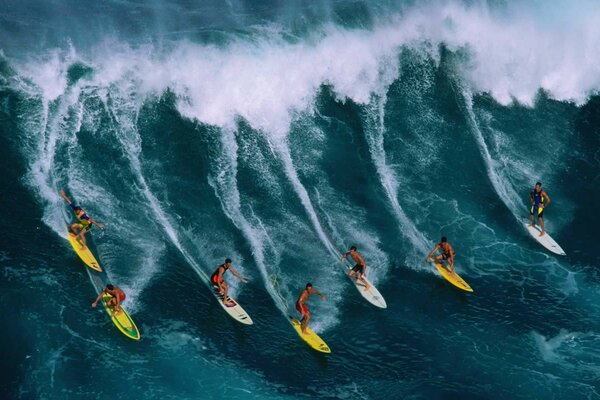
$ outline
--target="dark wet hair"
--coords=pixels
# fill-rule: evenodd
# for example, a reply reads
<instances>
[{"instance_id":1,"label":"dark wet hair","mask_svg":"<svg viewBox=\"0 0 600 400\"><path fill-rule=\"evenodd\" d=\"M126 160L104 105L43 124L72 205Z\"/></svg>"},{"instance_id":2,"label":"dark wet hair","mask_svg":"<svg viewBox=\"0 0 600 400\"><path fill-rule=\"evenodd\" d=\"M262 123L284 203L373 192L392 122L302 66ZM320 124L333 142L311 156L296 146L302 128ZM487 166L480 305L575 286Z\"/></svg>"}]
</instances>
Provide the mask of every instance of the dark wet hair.
<instances>
[{"instance_id":1,"label":"dark wet hair","mask_svg":"<svg viewBox=\"0 0 600 400\"><path fill-rule=\"evenodd\" d=\"M79 211L83 209L79 206L76 206L74 209L74 211Z\"/></svg>"},{"instance_id":2,"label":"dark wet hair","mask_svg":"<svg viewBox=\"0 0 600 400\"><path fill-rule=\"evenodd\" d=\"M541 182L536 182L536 186L540 186L541 187L542 186Z\"/></svg>"},{"instance_id":3,"label":"dark wet hair","mask_svg":"<svg viewBox=\"0 0 600 400\"><path fill-rule=\"evenodd\" d=\"M447 238L444 236L441 237L441 242L443 243L447 242Z\"/></svg>"},{"instance_id":4,"label":"dark wet hair","mask_svg":"<svg viewBox=\"0 0 600 400\"><path fill-rule=\"evenodd\" d=\"M312 283L310 283L310 282L306 284L306 288L308 288L313 286Z\"/></svg>"},{"instance_id":5,"label":"dark wet hair","mask_svg":"<svg viewBox=\"0 0 600 400\"><path fill-rule=\"evenodd\" d=\"M225 263L231 263L232 262L231 259L227 258L225 259Z\"/></svg>"},{"instance_id":6,"label":"dark wet hair","mask_svg":"<svg viewBox=\"0 0 600 400\"><path fill-rule=\"evenodd\" d=\"M350 248L350 250L352 250L356 251L357 250L356 246L352 245Z\"/></svg>"},{"instance_id":7,"label":"dark wet hair","mask_svg":"<svg viewBox=\"0 0 600 400\"><path fill-rule=\"evenodd\" d=\"M106 287L108 290L114 290L114 286L111 284L107 284Z\"/></svg>"}]
</instances>

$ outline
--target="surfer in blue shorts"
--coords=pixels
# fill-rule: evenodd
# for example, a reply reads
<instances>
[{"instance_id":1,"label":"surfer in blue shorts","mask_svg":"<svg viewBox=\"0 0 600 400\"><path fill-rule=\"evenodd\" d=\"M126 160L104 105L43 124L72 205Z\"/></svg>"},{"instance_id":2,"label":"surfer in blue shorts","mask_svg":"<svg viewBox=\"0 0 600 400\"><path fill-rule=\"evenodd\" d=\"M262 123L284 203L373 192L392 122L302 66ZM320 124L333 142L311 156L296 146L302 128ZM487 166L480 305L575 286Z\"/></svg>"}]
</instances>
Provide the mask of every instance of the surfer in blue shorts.
<instances>
[{"instance_id":1,"label":"surfer in blue shorts","mask_svg":"<svg viewBox=\"0 0 600 400\"><path fill-rule=\"evenodd\" d=\"M542 185L540 182L536 182L534 189L530 193L531 206L530 213L531 227L535 227L535 215L537 215L539 223L541 228L541 233L538 235L541 236L545 235L543 216L544 211L550 203L550 199L546 192L542 189Z\"/></svg>"},{"instance_id":2,"label":"surfer in blue shorts","mask_svg":"<svg viewBox=\"0 0 600 400\"><path fill-rule=\"evenodd\" d=\"M64 191L61 191L60 194L63 199L67 202L73 211L77 220L78 221L71 225L70 230L73 235L78 236L80 241L82 245L82 250L86 250L86 240L84 235L92 228L92 225L96 225L100 228L104 228L104 225L95 221L89 217L85 211L79 206L75 205L66 195Z\"/></svg>"},{"instance_id":3,"label":"surfer in blue shorts","mask_svg":"<svg viewBox=\"0 0 600 400\"><path fill-rule=\"evenodd\" d=\"M442 236L440 241L431 251L427 257L425 261L434 261L446 266L446 267L451 273L454 272L454 258L456 253L451 245L447 240L446 236ZM433 256L437 251L441 251L441 253L434 257Z\"/></svg>"},{"instance_id":4,"label":"surfer in blue shorts","mask_svg":"<svg viewBox=\"0 0 600 400\"><path fill-rule=\"evenodd\" d=\"M341 262L344 263L348 255L352 257L356 264L349 272L349 276L354 279L362 281L365 286L365 291L370 288L370 286L364 277L366 274L366 263L364 259L361 255L357 250L356 246L351 246L350 250L344 254L341 258Z\"/></svg>"}]
</instances>

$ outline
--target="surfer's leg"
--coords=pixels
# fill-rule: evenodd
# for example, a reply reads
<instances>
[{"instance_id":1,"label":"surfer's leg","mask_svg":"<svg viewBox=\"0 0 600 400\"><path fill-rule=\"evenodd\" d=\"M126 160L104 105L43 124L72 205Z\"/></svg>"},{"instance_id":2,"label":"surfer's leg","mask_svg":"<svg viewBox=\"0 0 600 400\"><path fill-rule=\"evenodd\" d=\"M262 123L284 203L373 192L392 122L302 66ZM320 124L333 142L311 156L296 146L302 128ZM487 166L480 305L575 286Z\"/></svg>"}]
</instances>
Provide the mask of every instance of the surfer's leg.
<instances>
[{"instance_id":1,"label":"surfer's leg","mask_svg":"<svg viewBox=\"0 0 600 400\"><path fill-rule=\"evenodd\" d=\"M362 274L361 274L357 276L359 277L358 278L364 283L365 287L365 289L363 290L367 291L370 287L368 283L365 278L364 278Z\"/></svg>"},{"instance_id":2,"label":"surfer's leg","mask_svg":"<svg viewBox=\"0 0 600 400\"><path fill-rule=\"evenodd\" d=\"M535 227L535 219L533 213L533 206L530 213L530 218L531 222L530 226L533 227Z\"/></svg>"},{"instance_id":3,"label":"surfer's leg","mask_svg":"<svg viewBox=\"0 0 600 400\"><path fill-rule=\"evenodd\" d=\"M81 228L78 236L80 237L82 245L82 250L85 250L86 248L86 244L85 233L88 231L84 228Z\"/></svg>"},{"instance_id":4,"label":"surfer's leg","mask_svg":"<svg viewBox=\"0 0 600 400\"><path fill-rule=\"evenodd\" d=\"M543 236L545 233L544 226L544 222L542 217L537 218L539 219L540 226L541 228L541 232L539 236Z\"/></svg>"},{"instance_id":5,"label":"surfer's leg","mask_svg":"<svg viewBox=\"0 0 600 400\"><path fill-rule=\"evenodd\" d=\"M74 235L78 235L79 230L82 228L81 225L77 223L73 223L70 227L70 232Z\"/></svg>"},{"instance_id":6,"label":"surfer's leg","mask_svg":"<svg viewBox=\"0 0 600 400\"><path fill-rule=\"evenodd\" d=\"M221 284L221 288L223 292L223 303L226 304L228 303L227 297L228 287L225 281L222 281Z\"/></svg>"},{"instance_id":7,"label":"surfer's leg","mask_svg":"<svg viewBox=\"0 0 600 400\"><path fill-rule=\"evenodd\" d=\"M306 330L311 317L309 312L306 312L303 317L301 321L301 327L302 333L306 334Z\"/></svg>"}]
</instances>

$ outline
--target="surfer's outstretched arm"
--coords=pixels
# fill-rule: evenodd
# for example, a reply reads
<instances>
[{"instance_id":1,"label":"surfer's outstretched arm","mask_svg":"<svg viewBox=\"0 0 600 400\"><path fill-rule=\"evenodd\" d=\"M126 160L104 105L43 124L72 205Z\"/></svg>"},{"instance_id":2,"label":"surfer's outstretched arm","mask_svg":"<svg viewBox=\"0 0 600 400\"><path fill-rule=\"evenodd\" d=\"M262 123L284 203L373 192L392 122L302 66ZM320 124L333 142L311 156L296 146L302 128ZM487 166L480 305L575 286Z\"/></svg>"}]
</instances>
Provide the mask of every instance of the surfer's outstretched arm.
<instances>
[{"instance_id":1,"label":"surfer's outstretched arm","mask_svg":"<svg viewBox=\"0 0 600 400\"><path fill-rule=\"evenodd\" d=\"M430 261L429 260L436 251L438 250L439 246L440 245L436 245L430 252L426 258L426 261Z\"/></svg>"},{"instance_id":2,"label":"surfer's outstretched arm","mask_svg":"<svg viewBox=\"0 0 600 400\"><path fill-rule=\"evenodd\" d=\"M324 295L320 292L317 290L313 288L310 289L310 294L316 294L320 296L322 300L325 300L326 299L325 295Z\"/></svg>"},{"instance_id":3,"label":"surfer's outstretched arm","mask_svg":"<svg viewBox=\"0 0 600 400\"><path fill-rule=\"evenodd\" d=\"M229 269L232 273L235 276L241 281L245 283L248 281L240 275L233 267L229 267Z\"/></svg>"},{"instance_id":4,"label":"surfer's outstretched arm","mask_svg":"<svg viewBox=\"0 0 600 400\"><path fill-rule=\"evenodd\" d=\"M72 202L67 196L64 191L65 190L61 190L60 193L61 197L69 204L72 204Z\"/></svg>"},{"instance_id":5,"label":"surfer's outstretched arm","mask_svg":"<svg viewBox=\"0 0 600 400\"><path fill-rule=\"evenodd\" d=\"M103 290L102 290L92 304L92 307L96 307L96 306L98 302L101 298L103 295L105 291Z\"/></svg>"}]
</instances>

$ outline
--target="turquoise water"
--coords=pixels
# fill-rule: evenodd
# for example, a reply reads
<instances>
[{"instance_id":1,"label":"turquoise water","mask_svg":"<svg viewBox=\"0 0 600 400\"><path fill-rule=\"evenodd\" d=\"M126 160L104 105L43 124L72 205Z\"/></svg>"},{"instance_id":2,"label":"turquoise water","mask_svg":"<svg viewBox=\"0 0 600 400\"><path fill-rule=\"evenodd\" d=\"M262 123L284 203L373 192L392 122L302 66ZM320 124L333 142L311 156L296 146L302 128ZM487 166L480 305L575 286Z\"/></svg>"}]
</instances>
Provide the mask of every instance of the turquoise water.
<instances>
[{"instance_id":1,"label":"turquoise water","mask_svg":"<svg viewBox=\"0 0 600 400\"><path fill-rule=\"evenodd\" d=\"M74 2L11 1L0 4L0 123L2 210L0 237L2 352L0 366L1 398L44 399L163 398L172 399L269 398L468 399L600 399L599 257L595 237L600 217L593 210L600 177L599 6L593 2L443 2L236 2ZM63 236L70 214L58 192L63 188L107 229L91 231L92 248L107 272L97 275L84 267ZM539 179L553 200L546 213L547 230L568 253L563 258L548 253L523 230L520 219L527 216L528 192ZM327 295L327 301L311 298L312 326L333 350L331 356L318 355L301 342L286 319L307 280ZM251 327L236 323L216 304L206 280L226 256L250 282L244 285L229 277L232 293L256 323ZM97 292L108 281L127 291L126 307L140 329L143 338L137 343L120 334L102 310L89 307ZM367 304L345 275L337 254L354 243L367 261L369 277L388 301L384 311ZM457 270L476 290L472 295L460 292L439 277L423 259L443 234L457 250Z\"/></svg>"}]
</instances>

